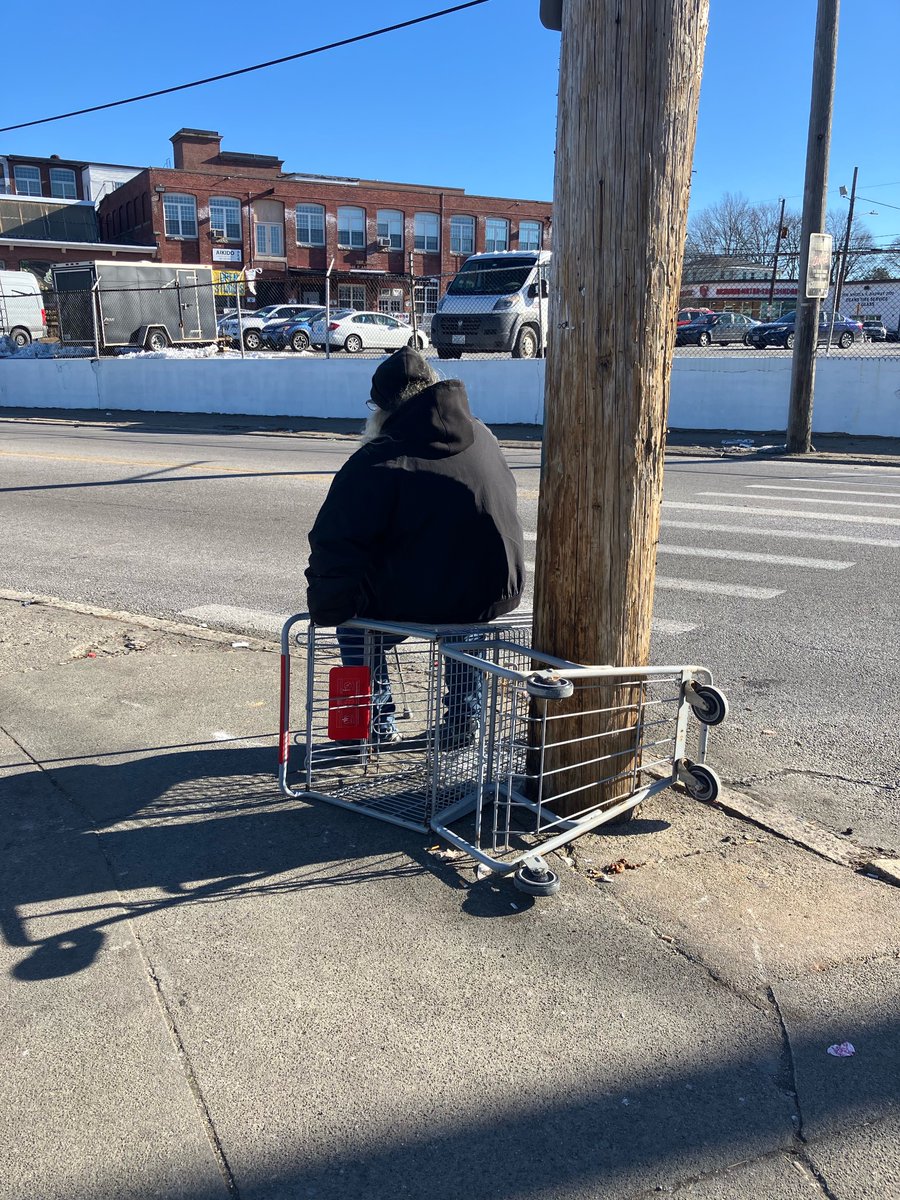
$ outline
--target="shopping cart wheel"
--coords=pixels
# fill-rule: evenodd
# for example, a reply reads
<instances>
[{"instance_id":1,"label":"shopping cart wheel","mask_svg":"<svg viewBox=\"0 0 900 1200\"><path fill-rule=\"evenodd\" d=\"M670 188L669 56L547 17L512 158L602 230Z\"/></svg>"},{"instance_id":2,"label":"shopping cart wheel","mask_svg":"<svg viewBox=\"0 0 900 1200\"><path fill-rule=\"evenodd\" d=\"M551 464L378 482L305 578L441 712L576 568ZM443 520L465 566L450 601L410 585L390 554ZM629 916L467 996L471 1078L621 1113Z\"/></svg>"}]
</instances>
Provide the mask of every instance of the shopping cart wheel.
<instances>
[{"instance_id":1,"label":"shopping cart wheel","mask_svg":"<svg viewBox=\"0 0 900 1200\"><path fill-rule=\"evenodd\" d=\"M694 685L694 696L703 702L703 707L698 706L693 708L694 716L704 724L712 726L722 723L728 715L729 709L727 699L719 689L711 685Z\"/></svg>"},{"instance_id":2,"label":"shopping cart wheel","mask_svg":"<svg viewBox=\"0 0 900 1200\"><path fill-rule=\"evenodd\" d=\"M699 764L692 764L686 768L686 773L690 776L690 780L685 780L685 785L693 798L705 802L711 802L716 800L721 790L721 783L715 772L709 767Z\"/></svg>"},{"instance_id":3,"label":"shopping cart wheel","mask_svg":"<svg viewBox=\"0 0 900 1200\"><path fill-rule=\"evenodd\" d=\"M525 864L518 868L514 875L514 885L516 889L526 894L534 896L551 896L557 893L561 886L559 876L542 863L540 867Z\"/></svg>"},{"instance_id":4,"label":"shopping cart wheel","mask_svg":"<svg viewBox=\"0 0 900 1200\"><path fill-rule=\"evenodd\" d=\"M550 700L566 699L573 695L574 686L571 681L551 672L533 674L526 682L527 693L532 697Z\"/></svg>"}]
</instances>

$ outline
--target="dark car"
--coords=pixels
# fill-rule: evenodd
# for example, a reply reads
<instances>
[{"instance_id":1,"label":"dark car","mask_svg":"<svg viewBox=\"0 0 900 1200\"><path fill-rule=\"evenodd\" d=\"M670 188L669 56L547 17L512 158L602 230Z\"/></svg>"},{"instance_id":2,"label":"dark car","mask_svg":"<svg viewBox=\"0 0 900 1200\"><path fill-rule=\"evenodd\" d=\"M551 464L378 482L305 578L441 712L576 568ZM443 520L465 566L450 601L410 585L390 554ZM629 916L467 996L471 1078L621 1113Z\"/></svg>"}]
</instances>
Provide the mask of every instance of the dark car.
<instances>
[{"instance_id":1,"label":"dark car","mask_svg":"<svg viewBox=\"0 0 900 1200\"><path fill-rule=\"evenodd\" d=\"M703 315L710 314L712 310L705 308L685 308L678 311L677 324L680 327Z\"/></svg>"},{"instance_id":2,"label":"dark car","mask_svg":"<svg viewBox=\"0 0 900 1200\"><path fill-rule=\"evenodd\" d=\"M883 341L887 340L887 329L881 319L867 319L863 318L863 331L867 339L871 341Z\"/></svg>"},{"instance_id":3,"label":"dark car","mask_svg":"<svg viewBox=\"0 0 900 1200\"><path fill-rule=\"evenodd\" d=\"M792 311L784 315L776 321L757 325L749 333L749 344L758 349L775 348L793 349L795 332L796 312ZM831 312L820 311L817 342L827 342L831 332L831 341L843 349L849 348L855 340L863 340L863 327L860 321L845 318L839 313L835 314L833 330Z\"/></svg>"},{"instance_id":4,"label":"dark car","mask_svg":"<svg viewBox=\"0 0 900 1200\"><path fill-rule=\"evenodd\" d=\"M749 344L750 332L758 323L751 318L737 312L726 311L702 313L689 322L678 327L676 335L676 345L694 345L706 347L712 344L728 344L732 343Z\"/></svg>"},{"instance_id":5,"label":"dark car","mask_svg":"<svg viewBox=\"0 0 900 1200\"><path fill-rule=\"evenodd\" d=\"M295 317L284 321L268 323L264 331L265 341L272 348L277 350L290 349L296 352L302 352L309 348L311 342L310 327L313 322L324 318L326 311L324 307L309 310L301 317Z\"/></svg>"}]
</instances>

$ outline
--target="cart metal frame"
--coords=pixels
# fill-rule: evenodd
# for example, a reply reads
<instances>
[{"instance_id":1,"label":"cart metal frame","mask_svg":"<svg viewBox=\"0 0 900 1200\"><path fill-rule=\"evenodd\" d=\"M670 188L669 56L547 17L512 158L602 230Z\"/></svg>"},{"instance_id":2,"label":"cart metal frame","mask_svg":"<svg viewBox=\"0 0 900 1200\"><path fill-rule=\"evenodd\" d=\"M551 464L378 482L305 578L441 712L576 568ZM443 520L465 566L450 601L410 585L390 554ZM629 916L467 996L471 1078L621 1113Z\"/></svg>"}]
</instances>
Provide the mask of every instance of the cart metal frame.
<instances>
[{"instance_id":1,"label":"cart metal frame","mask_svg":"<svg viewBox=\"0 0 900 1200\"><path fill-rule=\"evenodd\" d=\"M316 799L421 832L432 832L472 857L482 871L504 875L514 872L516 885L531 894L552 894L560 884L543 857L583 834L629 813L646 800L678 781L700 800L714 800L722 785L705 762L710 726L724 721L729 706L707 669L696 665L617 667L581 665L530 648L531 618L527 612L482 625L420 625L354 619L344 627L360 632L368 665L384 650L377 639L389 637L395 688L401 694L396 719L419 721L427 728L398 744L382 747L375 736L351 744L317 743L327 726L326 668L342 661L335 633L312 624L294 633L308 613L290 617L282 629L279 761L279 787L287 797ZM480 694L478 731L466 745L442 745L441 713L448 670L465 670ZM305 722L298 734L290 733L291 644L306 648ZM569 753L568 771L578 770L590 780L569 792L559 792L559 769L553 764L563 746ZM552 800L583 791L587 802L571 816L555 813ZM302 754L300 785L288 783L292 738ZM588 735L559 737L557 731L581 719ZM691 714L700 722L695 753L688 757ZM590 797L594 787L604 792L602 802ZM627 794L608 797L613 784Z\"/></svg>"}]
</instances>

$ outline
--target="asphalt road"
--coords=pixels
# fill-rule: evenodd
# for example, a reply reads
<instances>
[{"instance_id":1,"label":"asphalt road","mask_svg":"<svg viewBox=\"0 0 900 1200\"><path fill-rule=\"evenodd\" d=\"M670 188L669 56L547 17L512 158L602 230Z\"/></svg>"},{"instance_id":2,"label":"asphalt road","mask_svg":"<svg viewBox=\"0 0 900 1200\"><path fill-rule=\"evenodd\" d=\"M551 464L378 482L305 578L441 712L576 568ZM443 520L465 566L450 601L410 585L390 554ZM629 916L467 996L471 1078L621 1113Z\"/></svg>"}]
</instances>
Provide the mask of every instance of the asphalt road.
<instances>
[{"instance_id":1,"label":"asphalt road","mask_svg":"<svg viewBox=\"0 0 900 1200\"><path fill-rule=\"evenodd\" d=\"M711 759L727 781L867 843L900 850L899 718L896 681L900 672L900 470L889 467L677 457L668 461L652 649L656 662L698 662L710 667L731 699L732 716L711 741ZM69 421L6 419L0 456L4 517L0 531L0 587L260 633L276 628L281 615L303 609L306 534L334 472L353 448L347 439L249 434L211 421L199 431L148 424L74 426ZM518 480L523 521L533 540L537 514L539 449L526 447L507 451Z\"/></svg>"}]
</instances>

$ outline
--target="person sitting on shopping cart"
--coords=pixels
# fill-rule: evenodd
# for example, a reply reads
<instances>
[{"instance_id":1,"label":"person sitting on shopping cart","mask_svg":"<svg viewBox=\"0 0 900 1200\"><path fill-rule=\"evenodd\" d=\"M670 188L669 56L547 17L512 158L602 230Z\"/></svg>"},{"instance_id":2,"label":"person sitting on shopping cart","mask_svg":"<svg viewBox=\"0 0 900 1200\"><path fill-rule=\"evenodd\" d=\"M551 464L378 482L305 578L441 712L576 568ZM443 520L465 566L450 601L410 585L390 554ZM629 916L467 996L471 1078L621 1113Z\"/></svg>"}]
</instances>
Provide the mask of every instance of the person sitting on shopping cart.
<instances>
[{"instance_id":1,"label":"person sitting on shopping cart","mask_svg":"<svg viewBox=\"0 0 900 1200\"><path fill-rule=\"evenodd\" d=\"M525 585L524 536L518 516L515 480L495 437L470 411L465 385L459 380L441 380L420 352L406 347L383 361L372 375L369 416L360 447L338 471L309 534L308 609L314 624L335 626L344 665L363 665L365 633L343 626L353 618L434 625L481 623L505 615L519 606ZM448 658L444 710L438 737L443 748L458 748L475 742L481 714L479 679L474 669ZM384 634L378 636L372 657L373 741L383 745L401 741L384 652L404 639Z\"/></svg>"}]
</instances>

